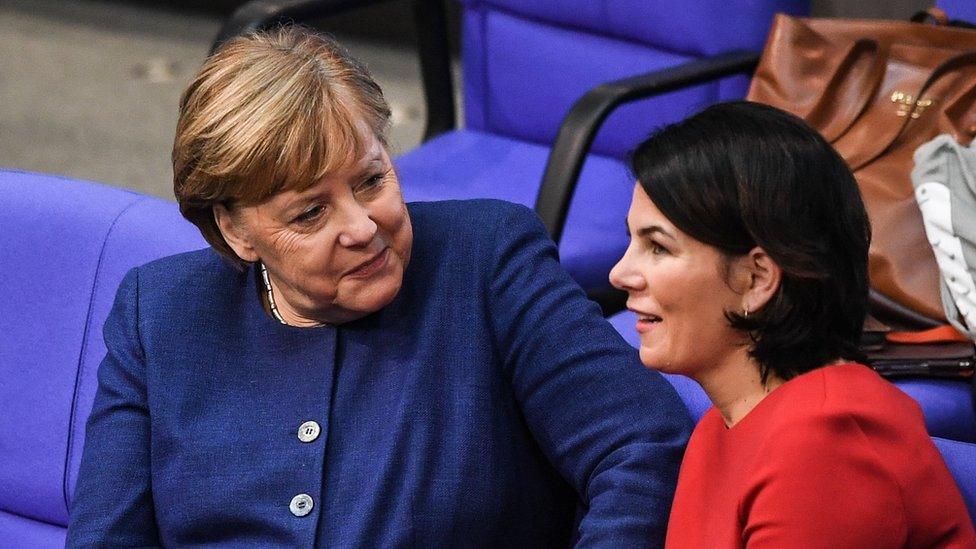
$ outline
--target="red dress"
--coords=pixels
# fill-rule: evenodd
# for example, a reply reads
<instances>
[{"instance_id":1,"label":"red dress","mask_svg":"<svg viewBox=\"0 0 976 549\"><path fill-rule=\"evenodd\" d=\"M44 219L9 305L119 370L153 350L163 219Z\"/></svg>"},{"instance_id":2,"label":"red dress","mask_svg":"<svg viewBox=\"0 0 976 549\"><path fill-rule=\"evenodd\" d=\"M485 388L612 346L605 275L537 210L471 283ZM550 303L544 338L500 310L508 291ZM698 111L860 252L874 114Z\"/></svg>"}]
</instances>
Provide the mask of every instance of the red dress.
<instances>
[{"instance_id":1,"label":"red dress","mask_svg":"<svg viewBox=\"0 0 976 549\"><path fill-rule=\"evenodd\" d=\"M856 363L823 367L790 380L772 392L732 429L726 427L716 407L709 410L695 429L682 463L667 535L667 548L789 547L793 548L976 547L976 535L959 491L924 426L919 405L867 367Z\"/></svg>"}]
</instances>

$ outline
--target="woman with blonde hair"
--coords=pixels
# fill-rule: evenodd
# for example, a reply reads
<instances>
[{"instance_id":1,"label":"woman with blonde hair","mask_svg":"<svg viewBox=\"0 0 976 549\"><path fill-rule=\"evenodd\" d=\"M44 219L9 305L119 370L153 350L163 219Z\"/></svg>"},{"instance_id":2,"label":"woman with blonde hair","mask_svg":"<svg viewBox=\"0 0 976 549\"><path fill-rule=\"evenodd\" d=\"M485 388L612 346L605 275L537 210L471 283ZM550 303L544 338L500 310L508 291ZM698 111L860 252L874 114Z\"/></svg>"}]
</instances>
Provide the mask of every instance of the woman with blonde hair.
<instances>
[{"instance_id":1,"label":"woman with blonde hair","mask_svg":"<svg viewBox=\"0 0 976 549\"><path fill-rule=\"evenodd\" d=\"M598 310L558 265L556 249L531 210L494 200L405 204L383 136L391 114L379 88L364 69L331 40L300 29L287 28L230 40L209 59L182 98L173 156L175 193L184 216L198 226L212 248L158 260L127 273L104 331L108 352L102 366L68 531L68 546L226 545L231 546L460 546L661 545L679 459L691 426L676 394L660 375L641 369L635 355L601 318Z\"/></svg>"}]
</instances>

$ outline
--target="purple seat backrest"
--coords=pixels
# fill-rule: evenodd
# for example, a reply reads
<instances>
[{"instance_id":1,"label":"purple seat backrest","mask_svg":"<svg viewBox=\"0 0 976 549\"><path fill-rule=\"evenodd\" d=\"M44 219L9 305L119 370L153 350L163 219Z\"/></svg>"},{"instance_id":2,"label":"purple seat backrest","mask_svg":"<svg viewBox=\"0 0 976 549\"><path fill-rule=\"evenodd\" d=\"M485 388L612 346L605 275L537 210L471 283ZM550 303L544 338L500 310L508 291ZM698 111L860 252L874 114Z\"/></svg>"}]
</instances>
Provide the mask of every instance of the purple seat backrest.
<instances>
[{"instance_id":1,"label":"purple seat backrest","mask_svg":"<svg viewBox=\"0 0 976 549\"><path fill-rule=\"evenodd\" d=\"M562 120L574 102L588 90L607 81L640 74L735 49L762 50L775 11L802 15L808 13L808 0L597 0L463 0L463 53L465 115L467 127L540 144L551 144ZM677 92L624 107L611 116L594 142L593 152L621 158L654 127L681 120L707 103L744 97L749 77L742 76L703 86L691 92Z\"/></svg>"},{"instance_id":2,"label":"purple seat backrest","mask_svg":"<svg viewBox=\"0 0 976 549\"><path fill-rule=\"evenodd\" d=\"M976 24L976 1L972 0L938 0L937 5L946 12L950 19L954 19L966 21L970 23Z\"/></svg>"},{"instance_id":3,"label":"purple seat backrest","mask_svg":"<svg viewBox=\"0 0 976 549\"><path fill-rule=\"evenodd\" d=\"M950 471L960 489L969 512L971 520L976 524L976 444L933 437L933 441L940 451Z\"/></svg>"},{"instance_id":4,"label":"purple seat backrest","mask_svg":"<svg viewBox=\"0 0 976 549\"><path fill-rule=\"evenodd\" d=\"M197 229L180 216L176 204L126 191L60 177L0 170L0 249L4 261L3 278L4 297L0 301L0 540L26 539L27 532L6 532L15 519L21 530L33 520L46 529L67 523L67 504L73 492L84 439L84 429L97 385L96 370L105 352L101 329L122 276L132 267L162 256L207 246Z\"/></svg>"}]
</instances>

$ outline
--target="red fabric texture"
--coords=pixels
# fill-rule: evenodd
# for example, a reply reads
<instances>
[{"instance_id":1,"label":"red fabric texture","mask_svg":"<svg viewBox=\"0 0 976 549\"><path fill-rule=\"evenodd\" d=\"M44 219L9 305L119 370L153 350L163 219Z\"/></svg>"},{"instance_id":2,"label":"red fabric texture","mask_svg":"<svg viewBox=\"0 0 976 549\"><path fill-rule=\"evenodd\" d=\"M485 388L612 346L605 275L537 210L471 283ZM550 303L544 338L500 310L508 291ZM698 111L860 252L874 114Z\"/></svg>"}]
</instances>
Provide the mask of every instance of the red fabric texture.
<instances>
[{"instance_id":1,"label":"red fabric texture","mask_svg":"<svg viewBox=\"0 0 976 549\"><path fill-rule=\"evenodd\" d=\"M733 428L727 428L717 408L711 408L696 427L683 460L668 530L667 548L775 547L840 549L850 547L976 547L976 535L959 491L926 430L919 405L867 367L856 363L824 367L794 378L773 391Z\"/></svg>"}]
</instances>

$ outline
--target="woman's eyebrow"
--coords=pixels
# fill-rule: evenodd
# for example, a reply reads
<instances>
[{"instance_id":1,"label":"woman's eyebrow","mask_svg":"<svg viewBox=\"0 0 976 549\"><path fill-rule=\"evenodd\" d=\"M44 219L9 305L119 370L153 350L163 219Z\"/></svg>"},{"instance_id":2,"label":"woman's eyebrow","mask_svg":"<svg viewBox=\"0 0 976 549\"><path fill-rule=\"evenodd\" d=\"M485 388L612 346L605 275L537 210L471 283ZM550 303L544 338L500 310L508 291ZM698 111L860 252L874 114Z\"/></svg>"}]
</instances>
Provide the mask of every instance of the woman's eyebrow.
<instances>
[{"instance_id":1,"label":"woman's eyebrow","mask_svg":"<svg viewBox=\"0 0 976 549\"><path fill-rule=\"evenodd\" d=\"M293 215L295 211L302 210L310 204L314 202L328 201L328 195L318 190L309 189L296 195L282 205L282 212L288 215Z\"/></svg>"},{"instance_id":2,"label":"woman's eyebrow","mask_svg":"<svg viewBox=\"0 0 976 549\"><path fill-rule=\"evenodd\" d=\"M659 234L667 238L672 240L676 240L674 236L662 227L658 225L650 225L642 227L637 230L637 235L640 237L649 237L655 234Z\"/></svg>"},{"instance_id":3,"label":"woman's eyebrow","mask_svg":"<svg viewBox=\"0 0 976 549\"><path fill-rule=\"evenodd\" d=\"M383 167L382 154L378 154L374 157L369 159L362 163L356 173L356 177L360 177L369 174L379 168Z\"/></svg>"}]
</instances>

